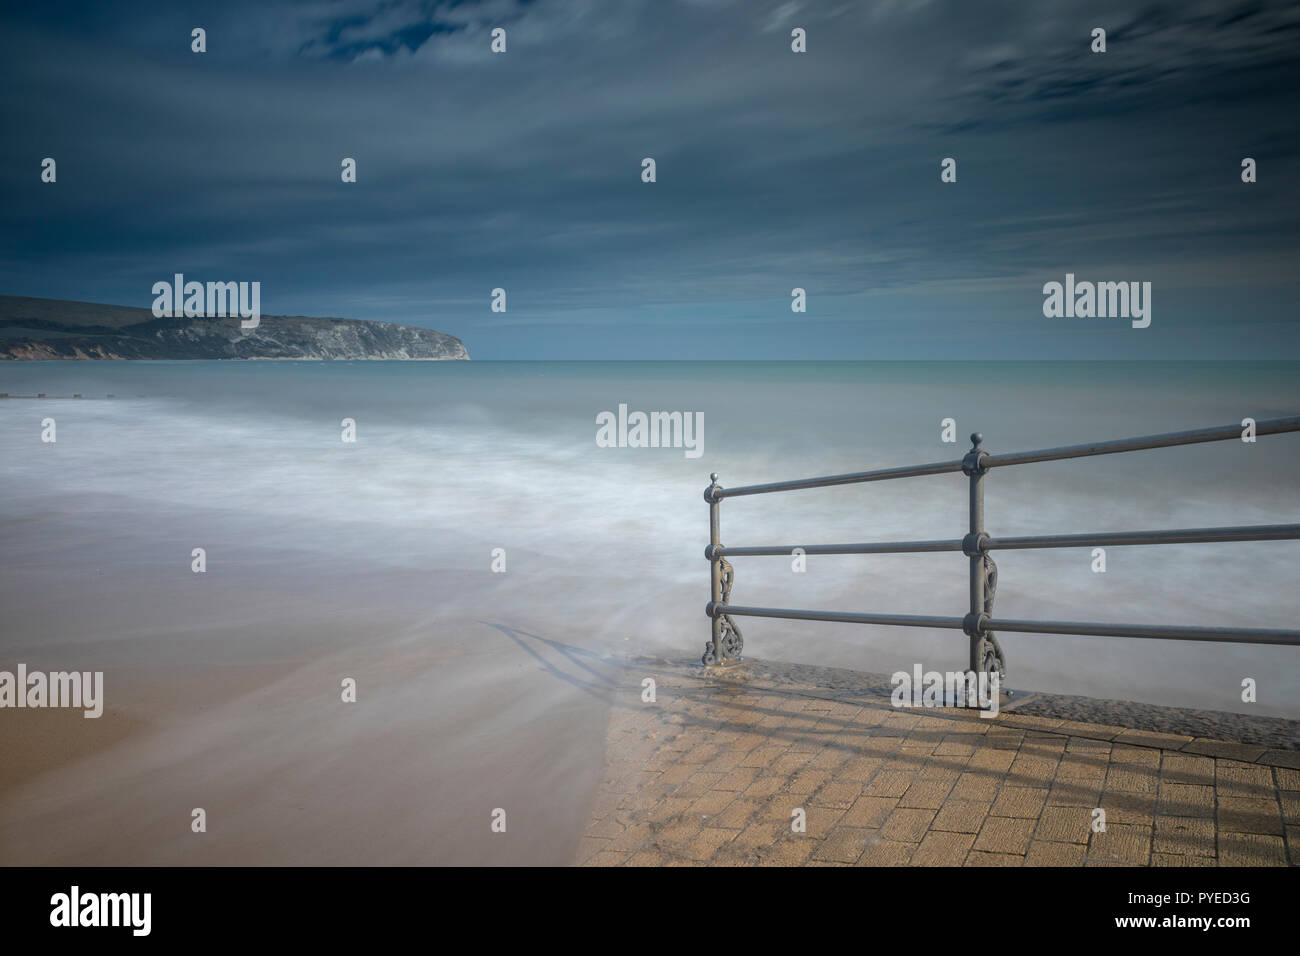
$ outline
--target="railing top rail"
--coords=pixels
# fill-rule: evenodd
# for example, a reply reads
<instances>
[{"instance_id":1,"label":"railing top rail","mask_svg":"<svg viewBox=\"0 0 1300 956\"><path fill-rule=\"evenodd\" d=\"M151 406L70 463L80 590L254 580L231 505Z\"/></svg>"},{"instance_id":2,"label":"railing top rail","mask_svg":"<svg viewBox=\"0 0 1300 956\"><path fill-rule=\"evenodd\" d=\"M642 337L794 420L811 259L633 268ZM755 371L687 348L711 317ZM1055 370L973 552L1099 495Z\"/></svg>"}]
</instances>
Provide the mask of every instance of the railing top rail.
<instances>
[{"instance_id":1,"label":"railing top rail","mask_svg":"<svg viewBox=\"0 0 1300 956\"><path fill-rule=\"evenodd\" d=\"M982 455L980 462L984 469L1037 462L1090 456L1241 438L1241 424L1232 425L1051 448L994 455ZM720 486L713 491L713 500L732 497L959 472L963 470L963 460L909 466L728 488ZM1255 435L1263 435L1300 431L1300 416L1256 422Z\"/></svg>"},{"instance_id":2,"label":"railing top rail","mask_svg":"<svg viewBox=\"0 0 1300 956\"><path fill-rule=\"evenodd\" d=\"M912 477L960 472L963 464L961 460L908 467L901 467L854 473L728 488L720 488L713 494L716 499L766 493Z\"/></svg>"},{"instance_id":3,"label":"railing top rail","mask_svg":"<svg viewBox=\"0 0 1300 956\"><path fill-rule=\"evenodd\" d=\"M986 456L981 463L986 468L1124 452L1241 438L1243 428L1239 423L1225 426L1152 435L1116 440L1095 442L1040 450ZM1256 422L1255 435L1261 435L1300 431L1300 416Z\"/></svg>"}]
</instances>

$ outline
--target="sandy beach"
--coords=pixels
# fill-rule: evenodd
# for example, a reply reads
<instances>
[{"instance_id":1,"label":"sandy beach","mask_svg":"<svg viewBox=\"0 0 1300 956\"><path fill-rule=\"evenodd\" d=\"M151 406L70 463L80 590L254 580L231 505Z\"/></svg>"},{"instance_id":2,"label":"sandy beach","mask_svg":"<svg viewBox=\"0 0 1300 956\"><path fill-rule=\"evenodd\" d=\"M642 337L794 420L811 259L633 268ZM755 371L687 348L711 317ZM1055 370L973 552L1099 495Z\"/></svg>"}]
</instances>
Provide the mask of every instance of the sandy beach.
<instances>
[{"instance_id":1,"label":"sandy beach","mask_svg":"<svg viewBox=\"0 0 1300 956\"><path fill-rule=\"evenodd\" d=\"M327 607L267 593L248 593L237 620L215 627L193 626L167 637L114 626L113 617L130 615L130 604L89 586L83 596L99 620L94 648L36 647L16 652L34 668L103 668L108 702L101 719L84 719L79 710L6 710L6 732L0 740L0 864L9 865L310 864L558 864L571 856L600 776L606 703L598 657L489 622L466 620L454 637L431 643L419 619L387 617L383 633L375 631L379 608ZM343 703L339 686L345 676L357 680L357 703ZM498 806L508 812L506 833L490 831L491 815ZM206 810L207 833L191 832L192 810ZM5 602L21 615L21 595L6 587ZM191 599L186 613L201 618L202 600ZM578 661L583 680L564 679ZM186 644L189 663L174 650ZM203 647L221 650L204 660Z\"/></svg>"}]
</instances>

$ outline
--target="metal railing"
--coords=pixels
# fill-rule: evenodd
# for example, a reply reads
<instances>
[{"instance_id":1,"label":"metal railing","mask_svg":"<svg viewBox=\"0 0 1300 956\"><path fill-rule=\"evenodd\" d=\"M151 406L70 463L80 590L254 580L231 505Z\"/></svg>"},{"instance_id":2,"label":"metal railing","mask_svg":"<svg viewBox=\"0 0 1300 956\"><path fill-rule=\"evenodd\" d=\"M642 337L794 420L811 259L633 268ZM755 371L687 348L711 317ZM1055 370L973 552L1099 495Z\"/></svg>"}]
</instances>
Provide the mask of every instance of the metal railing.
<instances>
[{"instance_id":1,"label":"metal railing","mask_svg":"<svg viewBox=\"0 0 1300 956\"><path fill-rule=\"evenodd\" d=\"M710 544L704 552L711 565L711 597L705 612L712 620L712 637L703 657L703 664L718 664L740 656L744 640L733 618L744 616L884 625L960 629L970 638L970 670L1005 674L1005 657L996 639L996 631L1126 637L1300 646L1300 630L1180 626L1004 619L992 617L998 572L990 552L997 550L1300 539L1300 524L1217 527L1213 528L1003 537L991 537L985 530L983 480L990 468L1243 438L1243 424L998 455L983 450L981 433L971 435L972 447L962 460L731 488L720 486L715 472L703 495L710 509ZM720 539L719 505L726 498L960 472L969 478L969 532L961 539L788 546L724 547ZM735 572L727 557L794 554L798 550L807 555L912 553L960 551L969 558L969 612L963 617L949 617L803 610L732 605L730 601ZM1254 436L1300 431L1300 416L1254 423Z\"/></svg>"}]
</instances>

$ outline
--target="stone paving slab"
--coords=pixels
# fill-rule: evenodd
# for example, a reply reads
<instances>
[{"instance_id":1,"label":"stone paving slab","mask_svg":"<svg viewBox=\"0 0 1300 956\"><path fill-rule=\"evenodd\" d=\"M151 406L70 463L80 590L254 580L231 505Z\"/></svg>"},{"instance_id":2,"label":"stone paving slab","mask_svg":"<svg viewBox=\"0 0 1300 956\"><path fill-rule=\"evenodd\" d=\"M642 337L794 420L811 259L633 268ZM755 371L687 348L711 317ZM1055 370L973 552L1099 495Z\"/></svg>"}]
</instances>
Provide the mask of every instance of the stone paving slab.
<instances>
[{"instance_id":1,"label":"stone paving slab","mask_svg":"<svg viewBox=\"0 0 1300 956\"><path fill-rule=\"evenodd\" d=\"M627 705L615 708L607 734L605 776L575 862L583 865L1132 866L1283 866L1300 864L1300 772L1294 732L1300 723L1285 721L1250 727L1254 743L1169 732L1177 716L1162 716L1157 728L1097 723L1005 708L993 719L959 708L897 709L891 704L889 679L850 671L754 661L723 669L647 658L626 666ZM1254 719L1225 715L1213 724L1225 733ZM641 700L646 677L655 680L655 701Z\"/></svg>"}]
</instances>

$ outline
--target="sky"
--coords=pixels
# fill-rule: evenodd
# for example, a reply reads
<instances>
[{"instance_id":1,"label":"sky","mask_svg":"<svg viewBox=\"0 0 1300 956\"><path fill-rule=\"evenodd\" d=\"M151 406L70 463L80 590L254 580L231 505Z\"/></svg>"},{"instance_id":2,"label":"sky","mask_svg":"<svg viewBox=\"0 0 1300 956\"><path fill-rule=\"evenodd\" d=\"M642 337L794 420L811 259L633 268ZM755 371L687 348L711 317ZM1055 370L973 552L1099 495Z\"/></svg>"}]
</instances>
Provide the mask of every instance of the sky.
<instances>
[{"instance_id":1,"label":"sky","mask_svg":"<svg viewBox=\"0 0 1300 956\"><path fill-rule=\"evenodd\" d=\"M10 4L0 16L0 292L150 307L152 285L179 272L199 281L260 281L262 312L389 320L456 334L476 359L1300 359L1300 4L1254 0L876 0L425 0L139 2ZM1044 317L1044 282L1077 280L1151 282L1151 326L1136 330L1127 319ZM1258 182L1242 183L1242 158L1256 159ZM342 158L356 159L357 182L341 182ZM941 182L941 160L956 159L957 182ZM192 28L206 30L206 53L191 52ZM56 159L57 182L41 182L43 158ZM806 290L807 312L791 311L793 288ZM492 289L506 289L506 312L491 311ZM1091 52L1095 27L1106 29L1106 53ZM505 29L506 53L491 52L493 29ZM643 158L656 160L656 182L642 182ZM793 29L806 31L806 53L791 51Z\"/></svg>"}]
</instances>

